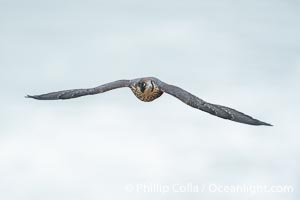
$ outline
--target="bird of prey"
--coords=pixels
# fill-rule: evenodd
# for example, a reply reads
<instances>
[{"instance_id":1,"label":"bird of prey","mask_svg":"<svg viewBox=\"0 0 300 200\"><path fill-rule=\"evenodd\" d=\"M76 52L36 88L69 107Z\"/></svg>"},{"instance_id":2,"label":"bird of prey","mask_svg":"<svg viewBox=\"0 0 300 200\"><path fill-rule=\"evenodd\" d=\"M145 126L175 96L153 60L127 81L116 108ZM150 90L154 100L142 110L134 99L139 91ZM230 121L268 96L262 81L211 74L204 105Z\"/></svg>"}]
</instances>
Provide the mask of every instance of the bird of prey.
<instances>
[{"instance_id":1,"label":"bird of prey","mask_svg":"<svg viewBox=\"0 0 300 200\"><path fill-rule=\"evenodd\" d=\"M66 90L44 94L38 95L28 95L25 97L40 100L49 100L68 99L75 98L87 95L92 95L106 92L118 88L129 87L137 98L145 102L150 102L160 97L164 93L169 94L177 98L186 104L192 107L206 112L221 118L230 120L241 123L252 125L261 125L272 126L271 124L255 119L250 116L231 108L215 104L209 103L182 89L176 86L165 83L157 78L151 77L147 77L143 78L139 78L130 80L120 80L101 85L95 88L79 89Z\"/></svg>"}]
</instances>

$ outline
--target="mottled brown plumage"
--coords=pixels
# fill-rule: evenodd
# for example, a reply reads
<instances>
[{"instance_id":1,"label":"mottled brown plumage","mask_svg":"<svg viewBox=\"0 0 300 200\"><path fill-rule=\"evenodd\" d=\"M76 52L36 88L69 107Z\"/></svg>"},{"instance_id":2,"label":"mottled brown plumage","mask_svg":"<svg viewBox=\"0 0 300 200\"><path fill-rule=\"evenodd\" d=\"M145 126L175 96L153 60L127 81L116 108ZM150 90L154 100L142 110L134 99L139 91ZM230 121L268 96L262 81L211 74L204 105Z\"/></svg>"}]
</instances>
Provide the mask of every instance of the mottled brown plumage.
<instances>
[{"instance_id":1,"label":"mottled brown plumage","mask_svg":"<svg viewBox=\"0 0 300 200\"><path fill-rule=\"evenodd\" d=\"M231 108L215 104L211 104L180 88L163 82L156 78L152 77L148 77L144 78L140 78L131 80L122 80L116 81L95 87L96 88L80 89L67 90L38 95L33 96L29 95L26 97L41 100L49 100L66 99L75 98L87 95L92 95L102 93L111 90L124 87L129 87L137 98L145 102L150 102L160 97L164 92L169 94L177 98L186 104L194 108L204 111L221 118L231 120L237 122L253 125L262 125L271 126L271 124L263 122L243 113Z\"/></svg>"},{"instance_id":2,"label":"mottled brown plumage","mask_svg":"<svg viewBox=\"0 0 300 200\"><path fill-rule=\"evenodd\" d=\"M150 102L161 96L163 93L156 84L155 82L154 82L150 79L146 79L144 80L131 85L130 87L135 96L142 101L146 102Z\"/></svg>"}]
</instances>

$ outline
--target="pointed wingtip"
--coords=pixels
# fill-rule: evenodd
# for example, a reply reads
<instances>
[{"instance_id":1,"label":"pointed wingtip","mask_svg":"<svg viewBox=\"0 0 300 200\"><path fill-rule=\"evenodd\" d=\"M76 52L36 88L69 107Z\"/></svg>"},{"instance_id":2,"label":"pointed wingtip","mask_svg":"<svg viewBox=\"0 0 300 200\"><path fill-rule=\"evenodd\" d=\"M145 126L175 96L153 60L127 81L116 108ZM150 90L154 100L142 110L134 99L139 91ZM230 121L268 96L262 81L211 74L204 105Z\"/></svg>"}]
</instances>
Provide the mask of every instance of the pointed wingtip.
<instances>
[{"instance_id":1,"label":"pointed wingtip","mask_svg":"<svg viewBox=\"0 0 300 200\"><path fill-rule=\"evenodd\" d=\"M258 125L270 126L274 126L274 125L264 122L260 122L262 123Z\"/></svg>"},{"instance_id":2,"label":"pointed wingtip","mask_svg":"<svg viewBox=\"0 0 300 200\"><path fill-rule=\"evenodd\" d=\"M26 95L25 98L29 98L36 99L36 97L32 95Z\"/></svg>"},{"instance_id":3,"label":"pointed wingtip","mask_svg":"<svg viewBox=\"0 0 300 200\"><path fill-rule=\"evenodd\" d=\"M265 126L272 126L270 127L274 126L274 125L266 123Z\"/></svg>"}]
</instances>

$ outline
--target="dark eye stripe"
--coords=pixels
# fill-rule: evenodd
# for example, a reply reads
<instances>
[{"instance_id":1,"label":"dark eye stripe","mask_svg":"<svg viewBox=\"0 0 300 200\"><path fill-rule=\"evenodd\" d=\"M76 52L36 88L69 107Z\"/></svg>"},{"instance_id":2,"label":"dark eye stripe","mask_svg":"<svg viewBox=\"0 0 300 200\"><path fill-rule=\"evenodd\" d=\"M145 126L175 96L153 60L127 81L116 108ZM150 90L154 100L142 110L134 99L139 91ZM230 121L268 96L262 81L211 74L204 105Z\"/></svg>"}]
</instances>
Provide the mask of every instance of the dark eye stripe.
<instances>
[{"instance_id":1,"label":"dark eye stripe","mask_svg":"<svg viewBox=\"0 0 300 200\"><path fill-rule=\"evenodd\" d=\"M140 87L140 90L143 94L145 90L145 83L142 83Z\"/></svg>"},{"instance_id":2,"label":"dark eye stripe","mask_svg":"<svg viewBox=\"0 0 300 200\"><path fill-rule=\"evenodd\" d=\"M151 91L152 93L154 89L154 85L152 79L151 82L152 87Z\"/></svg>"}]
</instances>

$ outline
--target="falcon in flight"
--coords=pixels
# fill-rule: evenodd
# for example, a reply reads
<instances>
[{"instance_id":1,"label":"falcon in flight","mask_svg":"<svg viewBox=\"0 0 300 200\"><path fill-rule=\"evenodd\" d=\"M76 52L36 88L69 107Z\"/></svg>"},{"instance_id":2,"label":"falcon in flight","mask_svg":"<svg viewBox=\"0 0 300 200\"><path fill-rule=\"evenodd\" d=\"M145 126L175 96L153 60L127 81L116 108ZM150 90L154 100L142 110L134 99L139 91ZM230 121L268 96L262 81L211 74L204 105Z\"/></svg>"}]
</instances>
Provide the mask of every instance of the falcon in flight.
<instances>
[{"instance_id":1,"label":"falcon in flight","mask_svg":"<svg viewBox=\"0 0 300 200\"><path fill-rule=\"evenodd\" d=\"M95 88L79 89L66 90L39 95L28 95L25 97L40 100L49 100L68 99L75 98L87 95L92 95L106 92L115 89L125 87L129 87L137 98L145 102L150 102L158 98L164 93L169 94L177 98L186 104L192 107L206 112L221 118L230 120L241 123L252 125L261 125L272 126L271 124L255 119L250 116L231 108L215 104L211 104L184 90L176 86L165 83L158 79L153 77L148 77L144 78L140 78L129 80L120 80L101 85Z\"/></svg>"}]
</instances>

